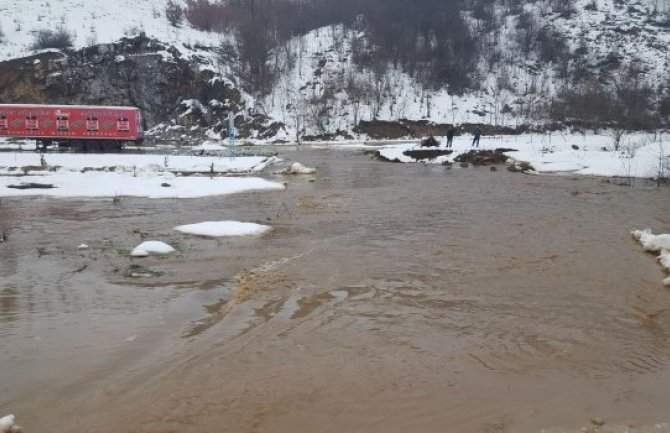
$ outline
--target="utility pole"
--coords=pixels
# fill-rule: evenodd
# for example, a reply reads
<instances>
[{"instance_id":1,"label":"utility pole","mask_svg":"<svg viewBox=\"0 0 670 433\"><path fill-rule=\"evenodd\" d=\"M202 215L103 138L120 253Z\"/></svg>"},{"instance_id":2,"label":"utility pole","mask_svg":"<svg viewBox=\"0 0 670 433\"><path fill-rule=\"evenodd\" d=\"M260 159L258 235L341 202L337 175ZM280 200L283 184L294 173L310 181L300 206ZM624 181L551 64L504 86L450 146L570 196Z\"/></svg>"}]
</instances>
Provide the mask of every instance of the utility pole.
<instances>
[{"instance_id":1,"label":"utility pole","mask_svg":"<svg viewBox=\"0 0 670 433\"><path fill-rule=\"evenodd\" d=\"M234 116L231 110L228 113L228 128L229 150L229 157L232 162L235 158L235 135Z\"/></svg>"}]
</instances>

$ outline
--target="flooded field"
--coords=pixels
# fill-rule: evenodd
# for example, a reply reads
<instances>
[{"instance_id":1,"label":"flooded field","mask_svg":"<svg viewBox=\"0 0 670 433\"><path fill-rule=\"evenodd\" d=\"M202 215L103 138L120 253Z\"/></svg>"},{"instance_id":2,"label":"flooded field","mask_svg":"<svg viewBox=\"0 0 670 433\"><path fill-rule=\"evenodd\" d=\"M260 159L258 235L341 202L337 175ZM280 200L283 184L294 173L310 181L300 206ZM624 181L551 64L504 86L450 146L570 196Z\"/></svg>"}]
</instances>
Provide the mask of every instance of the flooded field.
<instances>
[{"instance_id":1,"label":"flooded field","mask_svg":"<svg viewBox=\"0 0 670 433\"><path fill-rule=\"evenodd\" d=\"M670 290L661 286L661 268L630 239L630 229L650 227L659 232L670 232L670 193L639 181L633 189L588 177L531 176L479 168L465 169L383 163L351 150L281 150L279 155L317 168L316 176L266 177L289 182L287 191L247 193L199 200L106 200L1 199L0 229L9 235L0 250L0 416L13 412L26 432L262 433L363 432L506 432L606 430L668 431L670 400ZM269 224L274 231L260 237L212 240L174 232L175 225L228 219ZM164 240L178 248L178 254L165 258L131 259L127 252L144 239ZM133 264L158 272L155 278L129 279Z\"/></svg>"}]
</instances>

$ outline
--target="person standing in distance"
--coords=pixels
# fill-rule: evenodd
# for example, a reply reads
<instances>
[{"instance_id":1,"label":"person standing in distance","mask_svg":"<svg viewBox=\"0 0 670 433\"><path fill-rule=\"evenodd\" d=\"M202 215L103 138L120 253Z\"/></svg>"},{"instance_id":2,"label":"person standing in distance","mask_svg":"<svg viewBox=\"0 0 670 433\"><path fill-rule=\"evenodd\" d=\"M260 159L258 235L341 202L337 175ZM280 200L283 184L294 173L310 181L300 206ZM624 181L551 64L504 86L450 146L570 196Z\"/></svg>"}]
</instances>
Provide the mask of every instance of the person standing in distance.
<instances>
[{"instance_id":1,"label":"person standing in distance","mask_svg":"<svg viewBox=\"0 0 670 433\"><path fill-rule=\"evenodd\" d=\"M479 147L480 138L481 134L481 131L479 127L477 127L474 132L473 142L472 143L472 147Z\"/></svg>"},{"instance_id":2,"label":"person standing in distance","mask_svg":"<svg viewBox=\"0 0 670 433\"><path fill-rule=\"evenodd\" d=\"M454 130L453 128L449 128L446 135L447 139L447 145L446 143L447 148L451 148L452 146L454 135Z\"/></svg>"}]
</instances>

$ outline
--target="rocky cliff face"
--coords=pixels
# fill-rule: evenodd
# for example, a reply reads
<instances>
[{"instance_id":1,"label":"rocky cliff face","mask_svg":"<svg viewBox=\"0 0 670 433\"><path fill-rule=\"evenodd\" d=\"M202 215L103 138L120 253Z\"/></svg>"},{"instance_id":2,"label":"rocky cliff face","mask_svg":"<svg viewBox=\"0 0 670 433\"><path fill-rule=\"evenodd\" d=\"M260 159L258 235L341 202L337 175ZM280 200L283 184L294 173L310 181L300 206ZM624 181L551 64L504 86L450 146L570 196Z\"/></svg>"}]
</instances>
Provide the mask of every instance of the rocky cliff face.
<instances>
[{"instance_id":1,"label":"rocky cliff face","mask_svg":"<svg viewBox=\"0 0 670 433\"><path fill-rule=\"evenodd\" d=\"M0 63L0 100L4 103L24 103L106 105L125 105L136 106L142 109L148 128L163 125L158 130L164 133L172 131L174 135L187 128L191 136L198 131L216 133L226 130L228 109L238 114L243 112L244 104L239 91L217 77L216 72L203 67L197 58L185 59L179 51L142 35L134 38L125 38L115 43L92 46L77 51L44 53ZM240 131L249 135L252 131L256 132L266 119L250 118L238 115L235 122ZM197 101L198 110L185 101Z\"/></svg>"}]
</instances>

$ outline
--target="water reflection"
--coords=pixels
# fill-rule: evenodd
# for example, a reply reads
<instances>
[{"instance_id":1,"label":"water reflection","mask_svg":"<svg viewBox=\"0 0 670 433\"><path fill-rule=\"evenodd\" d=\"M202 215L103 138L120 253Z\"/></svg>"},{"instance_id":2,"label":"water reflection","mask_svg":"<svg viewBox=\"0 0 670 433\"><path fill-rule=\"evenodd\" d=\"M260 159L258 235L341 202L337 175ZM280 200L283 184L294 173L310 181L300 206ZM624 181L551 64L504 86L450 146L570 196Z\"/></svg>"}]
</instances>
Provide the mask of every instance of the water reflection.
<instances>
[{"instance_id":1,"label":"water reflection","mask_svg":"<svg viewBox=\"0 0 670 433\"><path fill-rule=\"evenodd\" d=\"M18 292L16 288L11 286L0 289L0 321L5 322L12 322L17 320L18 304Z\"/></svg>"}]
</instances>

